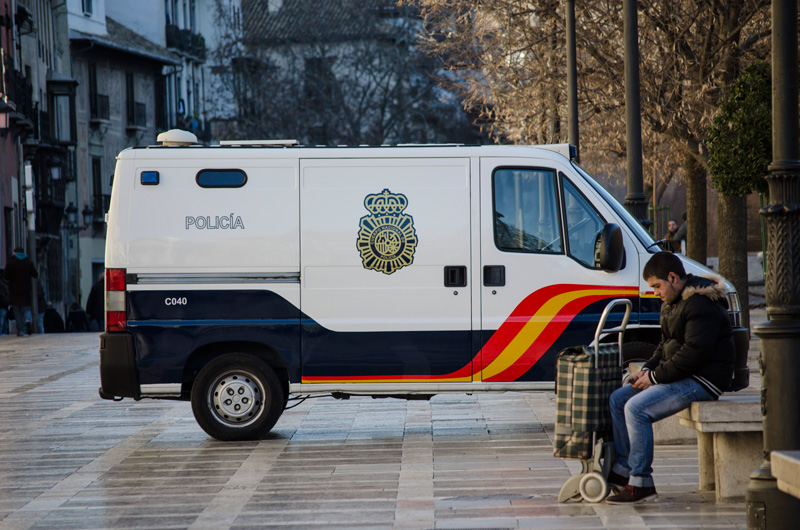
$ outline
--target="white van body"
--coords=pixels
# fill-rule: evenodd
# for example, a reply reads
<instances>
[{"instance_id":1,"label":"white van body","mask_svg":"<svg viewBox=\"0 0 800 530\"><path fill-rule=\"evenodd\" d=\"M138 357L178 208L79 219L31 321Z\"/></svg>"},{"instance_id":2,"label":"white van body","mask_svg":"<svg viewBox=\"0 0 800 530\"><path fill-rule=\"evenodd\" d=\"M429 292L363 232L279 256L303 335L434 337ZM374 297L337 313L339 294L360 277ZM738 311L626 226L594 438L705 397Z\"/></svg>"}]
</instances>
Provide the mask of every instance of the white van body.
<instances>
[{"instance_id":1,"label":"white van body","mask_svg":"<svg viewBox=\"0 0 800 530\"><path fill-rule=\"evenodd\" d=\"M634 309L625 338L639 357L659 341L659 301L642 277L642 267L657 248L648 234L613 198L569 159L570 146L429 146L313 148L252 143L206 147L167 142L161 146L127 149L119 155L113 182L105 258L107 327L101 342L102 397L191 399L199 424L219 439L259 438L271 428L290 397L314 394L393 396L428 396L440 393L553 389L555 354L564 347L590 343L601 312L610 299L631 299ZM683 257L687 273L708 274L707 268ZM732 319L738 319L738 298L729 284ZM218 397L225 391L243 402ZM598 262L604 251L610 267ZM609 321L621 320L622 308Z\"/></svg>"}]
</instances>

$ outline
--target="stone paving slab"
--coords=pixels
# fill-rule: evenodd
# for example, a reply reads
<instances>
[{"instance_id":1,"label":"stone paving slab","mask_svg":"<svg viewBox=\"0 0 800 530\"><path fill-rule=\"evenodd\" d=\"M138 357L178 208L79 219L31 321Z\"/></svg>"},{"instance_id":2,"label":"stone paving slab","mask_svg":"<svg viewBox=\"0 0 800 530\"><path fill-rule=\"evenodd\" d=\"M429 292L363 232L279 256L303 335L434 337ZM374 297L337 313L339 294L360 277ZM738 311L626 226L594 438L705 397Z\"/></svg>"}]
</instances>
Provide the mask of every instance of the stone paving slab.
<instances>
[{"instance_id":1,"label":"stone paving slab","mask_svg":"<svg viewBox=\"0 0 800 530\"><path fill-rule=\"evenodd\" d=\"M541 528L552 529L691 528L746 529L745 504L715 504L713 493L698 492L697 449L693 446L657 446L654 469L659 501L637 506L575 503L557 504L558 490L580 465L551 456L556 397L552 392L438 396L429 402L363 398L338 401L331 398L310 399L284 414L271 434L263 441L228 443L211 440L195 423L188 403L146 400L114 403L98 399L98 339L93 333L0 338L0 530L53 529L143 529L356 528L371 529Z\"/></svg>"}]
</instances>

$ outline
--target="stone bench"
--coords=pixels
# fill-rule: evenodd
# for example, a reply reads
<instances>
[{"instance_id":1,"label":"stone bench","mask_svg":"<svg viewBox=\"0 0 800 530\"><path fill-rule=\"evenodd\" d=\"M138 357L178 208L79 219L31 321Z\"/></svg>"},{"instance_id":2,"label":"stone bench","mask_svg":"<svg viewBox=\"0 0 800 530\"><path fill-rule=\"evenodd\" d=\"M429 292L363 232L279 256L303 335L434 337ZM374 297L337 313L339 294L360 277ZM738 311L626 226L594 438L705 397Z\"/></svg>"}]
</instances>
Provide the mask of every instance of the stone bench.
<instances>
[{"instance_id":1,"label":"stone bench","mask_svg":"<svg viewBox=\"0 0 800 530\"><path fill-rule=\"evenodd\" d=\"M680 424L695 429L697 436L700 483L700 491L716 491L716 502L738 502L744 500L751 473L760 466L763 459L763 445L760 395L724 395L717 401L696 402L678 414Z\"/></svg>"},{"instance_id":2,"label":"stone bench","mask_svg":"<svg viewBox=\"0 0 800 530\"><path fill-rule=\"evenodd\" d=\"M800 499L800 451L772 451L770 457L772 474L777 480L777 486L781 491Z\"/></svg>"}]
</instances>

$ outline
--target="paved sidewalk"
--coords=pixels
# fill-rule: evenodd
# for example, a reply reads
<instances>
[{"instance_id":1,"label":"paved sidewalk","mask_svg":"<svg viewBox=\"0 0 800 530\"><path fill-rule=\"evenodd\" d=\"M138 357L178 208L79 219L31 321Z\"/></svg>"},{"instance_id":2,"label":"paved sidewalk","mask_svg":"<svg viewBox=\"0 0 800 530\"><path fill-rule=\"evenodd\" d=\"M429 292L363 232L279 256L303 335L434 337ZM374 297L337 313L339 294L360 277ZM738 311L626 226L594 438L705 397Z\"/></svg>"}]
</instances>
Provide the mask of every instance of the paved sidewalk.
<instances>
[{"instance_id":1,"label":"paved sidewalk","mask_svg":"<svg viewBox=\"0 0 800 530\"><path fill-rule=\"evenodd\" d=\"M110 402L98 398L98 340L95 334L66 334L0 339L0 529L247 528L387 528L410 529L486 528L597 529L642 528L746 528L745 504L715 504L713 493L699 493L696 446L656 446L655 476L660 499L651 505L625 506L556 503L559 489L580 465L551 456L556 397L550 393L435 396L430 402L361 398L339 401L329 398L311 399L286 412L266 441L224 444L208 438L197 426L187 403L154 400Z\"/></svg>"}]
</instances>

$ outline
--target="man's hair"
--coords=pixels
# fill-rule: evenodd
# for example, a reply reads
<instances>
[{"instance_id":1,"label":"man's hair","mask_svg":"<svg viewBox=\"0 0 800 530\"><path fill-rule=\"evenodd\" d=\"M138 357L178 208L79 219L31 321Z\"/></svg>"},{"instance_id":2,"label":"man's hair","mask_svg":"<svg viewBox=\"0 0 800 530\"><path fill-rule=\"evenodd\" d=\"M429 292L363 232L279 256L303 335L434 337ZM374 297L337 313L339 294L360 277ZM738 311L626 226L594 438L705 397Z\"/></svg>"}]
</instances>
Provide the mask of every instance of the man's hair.
<instances>
[{"instance_id":1,"label":"man's hair","mask_svg":"<svg viewBox=\"0 0 800 530\"><path fill-rule=\"evenodd\" d=\"M683 279L687 276L681 259L671 252L661 251L652 256L643 269L643 278L646 282L651 276L661 280L666 280L671 272L676 274L679 278Z\"/></svg>"},{"instance_id":2,"label":"man's hair","mask_svg":"<svg viewBox=\"0 0 800 530\"><path fill-rule=\"evenodd\" d=\"M24 248L20 247L15 247L13 250L14 253L22 253L24 252Z\"/></svg>"}]
</instances>

